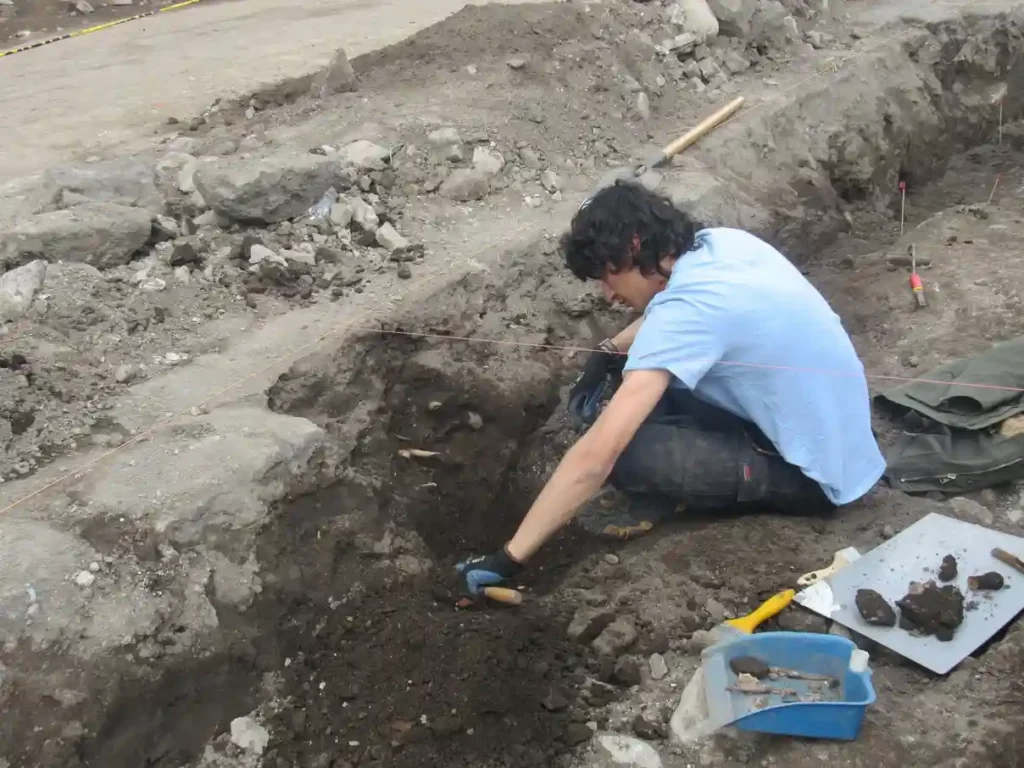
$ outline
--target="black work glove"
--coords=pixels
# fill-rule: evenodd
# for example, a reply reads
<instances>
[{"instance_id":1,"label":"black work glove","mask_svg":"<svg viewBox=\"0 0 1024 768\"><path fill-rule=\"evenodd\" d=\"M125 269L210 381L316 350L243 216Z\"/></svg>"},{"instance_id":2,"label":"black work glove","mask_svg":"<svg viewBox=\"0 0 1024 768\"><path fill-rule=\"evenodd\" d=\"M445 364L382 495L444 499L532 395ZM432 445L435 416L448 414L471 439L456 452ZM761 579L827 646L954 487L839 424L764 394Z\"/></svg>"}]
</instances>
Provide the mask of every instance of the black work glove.
<instances>
[{"instance_id":1,"label":"black work glove","mask_svg":"<svg viewBox=\"0 0 1024 768\"><path fill-rule=\"evenodd\" d=\"M475 597L482 595L484 588L490 586L499 586L515 576L525 567L513 559L504 547L495 554L482 556L473 556L456 564L456 570L459 576L460 589L465 594Z\"/></svg>"},{"instance_id":2,"label":"black work glove","mask_svg":"<svg viewBox=\"0 0 1024 768\"><path fill-rule=\"evenodd\" d=\"M589 356L580 375L571 388L568 399L568 409L573 418L584 424L589 424L596 418L597 410L600 399L612 376L621 377L627 357L617 351L610 340L606 340Z\"/></svg>"}]
</instances>

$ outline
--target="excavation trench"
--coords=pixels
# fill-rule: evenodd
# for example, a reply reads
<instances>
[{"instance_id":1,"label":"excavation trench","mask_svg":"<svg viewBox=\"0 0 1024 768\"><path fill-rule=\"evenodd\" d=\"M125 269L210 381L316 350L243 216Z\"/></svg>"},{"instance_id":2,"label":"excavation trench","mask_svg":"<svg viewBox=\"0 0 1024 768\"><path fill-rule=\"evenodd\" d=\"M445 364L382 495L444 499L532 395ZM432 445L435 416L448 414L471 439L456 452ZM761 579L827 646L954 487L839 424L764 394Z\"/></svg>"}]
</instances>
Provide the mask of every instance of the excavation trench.
<instances>
[{"instance_id":1,"label":"excavation trench","mask_svg":"<svg viewBox=\"0 0 1024 768\"><path fill-rule=\"evenodd\" d=\"M511 533L557 459L576 436L560 407L564 387L583 360L559 346L587 343L624 325L627 317L604 306L561 270L551 242L541 240L501 257L498 268L472 273L381 329L296 365L268 392L270 409L314 421L330 436L320 472L336 480L314 495L281 501L257 543L263 594L244 614L218 605L221 628L212 654L200 660L166 662L153 682L106 686L104 700L114 703L82 719L92 734L79 742L74 755L53 755L90 766L177 766L198 758L208 740L260 703L271 738L263 764L275 767L546 765L575 746L594 713L580 691L590 677L609 679L608 663L567 639L565 628L579 601L564 598L558 586L600 547L569 527L530 568L526 601L519 609L456 610L452 565L461 554L490 551ZM832 297L857 277L832 266L893 243L893 192L900 169L913 177L918 218L953 204L949 183L933 194L928 182L941 176L953 155L991 138L991 124L952 96L969 91L975 105L998 80L1020 81L1019 45L996 24L989 38L995 56L987 67L955 59L966 38L962 27L932 30L941 47L925 89L893 94L893 107L830 131L831 160L809 175L777 173L759 188L759 199L774 191L783 204L758 206L755 230L803 261ZM733 216L758 204L731 179L699 201L705 218L716 209ZM786 121L774 113L751 136L775 133L779 147L786 143ZM863 223L860 236L834 242L850 225L842 210ZM1014 138L998 158L1009 169L1020 157ZM852 159L850 134L870 150ZM466 338L515 340L527 346L472 342ZM1005 105L1007 123L1019 114L1019 100ZM718 542L725 560L732 556L733 542ZM753 140L736 154L763 152Z\"/></svg>"},{"instance_id":2,"label":"excavation trench","mask_svg":"<svg viewBox=\"0 0 1024 768\"><path fill-rule=\"evenodd\" d=\"M548 765L580 738L579 724L600 717L581 694L590 678L610 680L610 663L566 638L566 626L580 603L578 591L569 599L558 589L566 576L590 566L605 547L570 527L543 551L529 573L526 603L518 609L458 610L452 568L458 556L491 550L511 534L546 475L576 435L561 407L565 388L582 356L560 349L611 331L627 321L561 272L549 241L539 241L503 257L501 271L473 273L436 296L431 309L297 365L268 392L271 409L310 419L326 430L333 448L323 459L338 480L315 494L280 503L257 548L265 591L244 615L221 610L232 640L222 657L221 678L207 677L216 664L179 670L176 677L197 682L158 690L164 716L141 723L123 707L87 764L171 766L182 757L181 743L197 746L269 696L260 676L271 672L273 702L263 709L272 739L269 764L331 766ZM864 310L863 284L877 282L844 267L851 255L883 250L898 238L887 200L877 196L857 211L864 221L880 216L872 234L835 243L807 266L810 278L835 299L859 341L870 338L893 318ZM1015 125L1004 148L982 147L952 159L948 175L914 188L914 222L955 204L983 197L993 174L1011 172L1023 155ZM166 733L190 736L168 752ZM167 720L176 712L190 724L185 730ZM945 166L918 170L918 179L939 173ZM714 540L726 552L741 544ZM516 340L525 346L491 343L492 339ZM642 625L639 652L648 649ZM185 716L198 708L208 719Z\"/></svg>"}]
</instances>

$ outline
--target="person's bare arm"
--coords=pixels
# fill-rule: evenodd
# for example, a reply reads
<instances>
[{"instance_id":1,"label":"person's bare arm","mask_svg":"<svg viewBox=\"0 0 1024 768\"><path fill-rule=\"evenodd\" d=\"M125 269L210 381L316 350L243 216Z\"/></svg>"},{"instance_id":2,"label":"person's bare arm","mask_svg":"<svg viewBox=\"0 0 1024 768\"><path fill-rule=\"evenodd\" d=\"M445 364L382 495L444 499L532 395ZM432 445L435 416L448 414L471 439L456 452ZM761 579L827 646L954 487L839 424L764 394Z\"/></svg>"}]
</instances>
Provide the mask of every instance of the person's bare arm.
<instances>
[{"instance_id":1,"label":"person's bare arm","mask_svg":"<svg viewBox=\"0 0 1024 768\"><path fill-rule=\"evenodd\" d=\"M616 350L621 353L626 353L631 346L643 321L643 317L639 317L624 329L610 339Z\"/></svg>"},{"instance_id":2,"label":"person's bare arm","mask_svg":"<svg viewBox=\"0 0 1024 768\"><path fill-rule=\"evenodd\" d=\"M555 533L572 519L576 512L604 483L618 458L666 391L671 375L665 370L643 370L627 373L620 387L591 428L566 454L528 512L515 535L507 544L506 551L514 560L523 563L530 557Z\"/></svg>"}]
</instances>

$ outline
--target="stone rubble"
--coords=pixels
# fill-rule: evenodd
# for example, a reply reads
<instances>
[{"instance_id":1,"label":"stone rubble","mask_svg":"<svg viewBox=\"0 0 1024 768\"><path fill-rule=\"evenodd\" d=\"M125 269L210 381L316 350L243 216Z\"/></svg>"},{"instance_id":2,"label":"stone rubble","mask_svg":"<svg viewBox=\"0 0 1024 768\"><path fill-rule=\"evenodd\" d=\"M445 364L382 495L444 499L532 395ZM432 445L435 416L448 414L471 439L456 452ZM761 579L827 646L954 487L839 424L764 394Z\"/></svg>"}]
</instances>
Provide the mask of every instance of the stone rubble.
<instances>
[{"instance_id":1,"label":"stone rubble","mask_svg":"<svg viewBox=\"0 0 1024 768\"><path fill-rule=\"evenodd\" d=\"M85 203L109 203L125 206L141 208L162 214L165 201L156 186L156 177L153 167L142 161L129 158L98 162L81 166L60 167L48 170L44 176L43 185L49 199L59 208L66 208Z\"/></svg>"},{"instance_id":2,"label":"stone rubble","mask_svg":"<svg viewBox=\"0 0 1024 768\"><path fill-rule=\"evenodd\" d=\"M5 231L0 232L0 261L8 265L18 265L34 259L44 259L51 262L62 261L84 262L102 269L127 263L147 242L152 230L151 214L145 210L108 203L85 203L71 208L39 214L21 220Z\"/></svg>"},{"instance_id":3,"label":"stone rubble","mask_svg":"<svg viewBox=\"0 0 1024 768\"><path fill-rule=\"evenodd\" d=\"M634 620L626 615L617 618L605 627L603 631L592 641L591 646L599 655L615 658L628 648L636 641L638 634Z\"/></svg>"},{"instance_id":4,"label":"stone rubble","mask_svg":"<svg viewBox=\"0 0 1024 768\"><path fill-rule=\"evenodd\" d=\"M405 250L409 245L409 241L398 232L390 223L385 223L376 231L376 242L382 247L392 253Z\"/></svg>"},{"instance_id":5,"label":"stone rubble","mask_svg":"<svg viewBox=\"0 0 1024 768\"><path fill-rule=\"evenodd\" d=\"M230 734L231 742L240 748L258 754L263 754L270 740L270 733L249 716L236 718L230 723Z\"/></svg>"},{"instance_id":6,"label":"stone rubble","mask_svg":"<svg viewBox=\"0 0 1024 768\"><path fill-rule=\"evenodd\" d=\"M311 87L311 92L318 98L323 99L335 94L352 92L358 90L358 81L344 49L339 47L335 52L330 62L314 77Z\"/></svg>"},{"instance_id":7,"label":"stone rubble","mask_svg":"<svg viewBox=\"0 0 1024 768\"><path fill-rule=\"evenodd\" d=\"M594 739L603 759L594 768L611 768L615 766L630 766L634 768L662 768L662 762L657 750L648 743L636 738L615 733L600 733Z\"/></svg>"},{"instance_id":8,"label":"stone rubble","mask_svg":"<svg viewBox=\"0 0 1024 768\"><path fill-rule=\"evenodd\" d=\"M337 159L318 155L281 152L254 160L234 157L221 158L199 166L194 175L195 186L207 205L222 215L235 221L262 224L274 224L301 216L319 199L328 188L349 189L357 180L351 169Z\"/></svg>"},{"instance_id":9,"label":"stone rubble","mask_svg":"<svg viewBox=\"0 0 1024 768\"><path fill-rule=\"evenodd\" d=\"M669 671L667 664L663 656L659 652L651 655L649 662L650 673L653 680L660 680L666 677Z\"/></svg>"},{"instance_id":10,"label":"stone rubble","mask_svg":"<svg viewBox=\"0 0 1024 768\"><path fill-rule=\"evenodd\" d=\"M0 324L18 320L27 312L37 294L43 286L45 280L47 265L44 260L36 260L25 265L11 270L0 276Z\"/></svg>"}]
</instances>

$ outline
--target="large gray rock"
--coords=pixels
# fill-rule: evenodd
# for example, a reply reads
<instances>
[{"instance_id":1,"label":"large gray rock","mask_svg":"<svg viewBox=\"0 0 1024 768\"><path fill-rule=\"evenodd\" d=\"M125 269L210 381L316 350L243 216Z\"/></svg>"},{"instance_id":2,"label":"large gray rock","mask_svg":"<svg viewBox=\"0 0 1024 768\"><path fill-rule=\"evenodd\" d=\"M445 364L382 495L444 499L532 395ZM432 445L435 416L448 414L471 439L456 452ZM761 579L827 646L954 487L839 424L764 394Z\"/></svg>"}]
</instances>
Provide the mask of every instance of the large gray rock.
<instances>
[{"instance_id":1,"label":"large gray rock","mask_svg":"<svg viewBox=\"0 0 1024 768\"><path fill-rule=\"evenodd\" d=\"M101 571L93 578L94 597L73 579L84 571L89 574L90 564L104 559L86 541L49 523L8 517L0 520L0 634L0 647L27 641L26 645L39 649L55 646L64 652L87 658L100 651L116 647L132 637L151 633L168 613L168 595L157 596L142 583L123 582L117 587L109 574Z\"/></svg>"},{"instance_id":2,"label":"large gray rock","mask_svg":"<svg viewBox=\"0 0 1024 768\"><path fill-rule=\"evenodd\" d=\"M588 768L613 768L619 766L630 766L634 768L662 768L662 762L657 751L651 744L636 738L615 733L607 732L598 734L595 739L597 762L589 763Z\"/></svg>"},{"instance_id":3,"label":"large gray rock","mask_svg":"<svg viewBox=\"0 0 1024 768\"><path fill-rule=\"evenodd\" d=\"M324 432L308 420L274 413L254 405L234 405L218 408L192 422L189 429L171 425L154 432L147 442L125 446L123 461L104 464L75 484L73 492L94 518L129 520L141 528L158 531L162 539L179 549L205 544L226 552L246 552L267 519L269 506L302 483L323 444ZM138 488L149 489L141 497Z\"/></svg>"},{"instance_id":4,"label":"large gray rock","mask_svg":"<svg viewBox=\"0 0 1024 768\"><path fill-rule=\"evenodd\" d=\"M387 148L366 140L358 140L348 145L341 150L341 155L347 163L364 172L383 170L386 164L390 162L391 151Z\"/></svg>"},{"instance_id":5,"label":"large gray rock","mask_svg":"<svg viewBox=\"0 0 1024 768\"><path fill-rule=\"evenodd\" d=\"M685 33L693 35L696 42L700 43L717 36L719 32L719 23L715 15L709 7L707 0L676 0L670 11L671 20Z\"/></svg>"},{"instance_id":6,"label":"large gray rock","mask_svg":"<svg viewBox=\"0 0 1024 768\"><path fill-rule=\"evenodd\" d=\"M201 164L193 175L195 186L208 206L226 217L242 222L275 223L300 216L308 210L330 187L347 188L352 184L354 174L337 159L310 154L280 153L258 159L232 157Z\"/></svg>"},{"instance_id":7,"label":"large gray rock","mask_svg":"<svg viewBox=\"0 0 1024 768\"><path fill-rule=\"evenodd\" d=\"M10 229L0 234L0 261L8 265L18 265L34 260L83 262L101 269L127 263L135 252L145 245L152 231L151 214L142 209L105 203L88 203L64 210L40 214L20 221Z\"/></svg>"},{"instance_id":8,"label":"large gray rock","mask_svg":"<svg viewBox=\"0 0 1024 768\"><path fill-rule=\"evenodd\" d=\"M490 192L490 182L491 174L483 169L475 168L459 169L452 172L441 185L439 189L440 194L451 199L462 202L483 199Z\"/></svg>"},{"instance_id":9,"label":"large gray rock","mask_svg":"<svg viewBox=\"0 0 1024 768\"><path fill-rule=\"evenodd\" d=\"M758 7L752 18L750 36L753 41L781 45L794 40L799 39L800 33L795 21L786 8L777 0L765 0Z\"/></svg>"},{"instance_id":10,"label":"large gray rock","mask_svg":"<svg viewBox=\"0 0 1024 768\"><path fill-rule=\"evenodd\" d=\"M10 322L20 319L28 310L36 294L43 286L46 274L46 261L37 260L7 272L0 277L0 322Z\"/></svg>"},{"instance_id":11,"label":"large gray rock","mask_svg":"<svg viewBox=\"0 0 1024 768\"><path fill-rule=\"evenodd\" d=\"M357 90L357 79L354 71L343 48L338 48L330 61L314 78L311 88L313 95L319 98L325 98L336 93L351 92Z\"/></svg>"},{"instance_id":12,"label":"large gray rock","mask_svg":"<svg viewBox=\"0 0 1024 768\"><path fill-rule=\"evenodd\" d=\"M758 0L706 0L708 7L717 19L719 26L719 34L737 37L746 37L751 32L751 23L755 12L758 6Z\"/></svg>"},{"instance_id":13,"label":"large gray rock","mask_svg":"<svg viewBox=\"0 0 1024 768\"><path fill-rule=\"evenodd\" d=\"M145 163L130 159L119 159L73 167L59 167L46 172L44 181L49 197L60 207L64 208L84 202L103 202L142 208L156 212L163 212L165 203L156 186L154 169Z\"/></svg>"}]
</instances>

